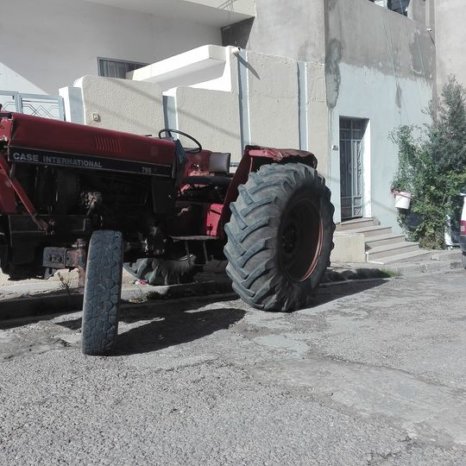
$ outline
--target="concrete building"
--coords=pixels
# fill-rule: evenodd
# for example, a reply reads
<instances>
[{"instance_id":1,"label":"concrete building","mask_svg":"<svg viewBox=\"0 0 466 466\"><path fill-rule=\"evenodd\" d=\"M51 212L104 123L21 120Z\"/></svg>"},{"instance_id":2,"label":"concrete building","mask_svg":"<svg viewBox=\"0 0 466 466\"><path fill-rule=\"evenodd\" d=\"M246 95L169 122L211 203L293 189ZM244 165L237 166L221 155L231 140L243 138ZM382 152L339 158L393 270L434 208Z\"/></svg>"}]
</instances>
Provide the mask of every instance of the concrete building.
<instances>
[{"instance_id":1,"label":"concrete building","mask_svg":"<svg viewBox=\"0 0 466 466\"><path fill-rule=\"evenodd\" d=\"M254 2L249 0L43 0L17 0L2 2L2 16L0 31L0 90L16 91L24 93L56 94L59 88L71 83L78 77L86 74L124 77L125 72L143 64L149 64L204 44L222 44L221 28L254 16Z\"/></svg>"},{"instance_id":2,"label":"concrete building","mask_svg":"<svg viewBox=\"0 0 466 466\"><path fill-rule=\"evenodd\" d=\"M423 111L432 97L435 83L435 47L425 23L424 0L412 0L409 15L417 15L413 19L366 0L332 0L296 1L292 3L274 2L273 8L268 0L256 0L257 15L254 20L223 29L224 39L233 44L244 46L258 52L285 56L307 64L311 75L308 92L313 109L309 124L310 146L317 153L331 188L336 209L336 220L365 216L376 216L383 223L396 228L396 213L390 188L390 183L397 165L396 148L389 138L390 132L401 124L414 124L421 125L428 120Z\"/></svg>"},{"instance_id":3,"label":"concrete building","mask_svg":"<svg viewBox=\"0 0 466 466\"><path fill-rule=\"evenodd\" d=\"M463 0L297 0L289 3L272 0L73 0L45 0L39 4L32 0L16 0L5 5L1 14L11 20L1 28L0 90L53 94L61 87L69 120L146 134L153 133L166 124L194 134L208 148L232 151L234 161L239 159L244 143L296 147L313 151L332 191L336 222L351 218L375 216L385 225L398 229L390 185L397 166L397 149L389 135L400 124L422 125L428 121L425 109L449 74L455 74L460 82L466 83L466 63L461 48L466 9ZM17 26L20 22L25 33L18 38Z\"/></svg>"}]
</instances>

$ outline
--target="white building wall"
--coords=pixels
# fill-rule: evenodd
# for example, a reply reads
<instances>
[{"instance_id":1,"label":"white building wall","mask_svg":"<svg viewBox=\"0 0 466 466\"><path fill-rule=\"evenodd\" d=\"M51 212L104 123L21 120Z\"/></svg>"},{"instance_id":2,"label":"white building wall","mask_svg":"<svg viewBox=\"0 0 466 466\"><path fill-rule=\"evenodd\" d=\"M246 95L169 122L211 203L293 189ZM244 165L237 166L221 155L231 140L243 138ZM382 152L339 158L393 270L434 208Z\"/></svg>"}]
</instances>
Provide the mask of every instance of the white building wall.
<instances>
[{"instance_id":1,"label":"white building wall","mask_svg":"<svg viewBox=\"0 0 466 466\"><path fill-rule=\"evenodd\" d=\"M247 52L247 72L249 103L250 144L283 148L299 148L298 78L297 64L295 60L250 52Z\"/></svg>"},{"instance_id":2,"label":"white building wall","mask_svg":"<svg viewBox=\"0 0 466 466\"><path fill-rule=\"evenodd\" d=\"M164 126L163 100L161 88L155 83L135 82L129 80L91 76L86 76L76 81L76 87L81 88L84 123L88 125L128 132L136 134L156 136L159 130Z\"/></svg>"},{"instance_id":3,"label":"white building wall","mask_svg":"<svg viewBox=\"0 0 466 466\"><path fill-rule=\"evenodd\" d=\"M332 200L336 208L334 221L340 221L340 180L339 117L347 117L369 119L369 124L366 133L365 146L363 158L364 202L364 216L376 216L383 225L391 226L395 231L399 231L393 197L390 191L390 183L394 176L397 168L398 152L397 146L390 140L390 133L403 124L420 126L430 121L425 111L432 94L432 83L421 79L417 80L386 75L373 69L354 66L340 63L341 83L338 101L335 107L330 113L330 129L331 145L337 150L330 150L330 167L327 182L332 192Z\"/></svg>"},{"instance_id":4,"label":"white building wall","mask_svg":"<svg viewBox=\"0 0 466 466\"><path fill-rule=\"evenodd\" d=\"M248 52L240 56L236 48L229 47L222 50L227 53L224 66L219 68L217 80L213 75L205 82L205 73L200 73L199 68L202 63L209 64L205 57L205 50L200 49L196 51L199 55L199 67L194 66L189 60L185 61L182 56L177 57L180 64L179 73L183 80L191 83L191 87L180 87L166 92L173 100L174 115L173 122L178 129L192 134L201 141L206 148L217 151L232 152L232 162L239 162L244 148L242 145L248 144L287 148L298 148L300 143L299 139L298 66L295 60ZM169 62L173 84L179 81ZM162 62L152 66L163 76ZM188 62L194 71L190 74L186 72L186 68L183 64ZM192 58L191 53L185 54L187 58ZM210 52L209 56L216 55Z\"/></svg>"},{"instance_id":5,"label":"white building wall","mask_svg":"<svg viewBox=\"0 0 466 466\"><path fill-rule=\"evenodd\" d=\"M466 16L465 0L435 0L435 32L432 32L436 47L437 82L439 94L441 92L443 85L447 83L449 76L453 75L461 85L466 86L466 55L464 50L464 46L466 38L466 30L465 26Z\"/></svg>"},{"instance_id":6,"label":"white building wall","mask_svg":"<svg viewBox=\"0 0 466 466\"><path fill-rule=\"evenodd\" d=\"M0 90L7 91L15 91L24 93L37 94L44 94L45 92L42 88L36 85L20 74L6 65L0 61Z\"/></svg>"},{"instance_id":7,"label":"white building wall","mask_svg":"<svg viewBox=\"0 0 466 466\"><path fill-rule=\"evenodd\" d=\"M175 94L176 124L179 129L192 135L207 149L219 152L228 152L232 154L231 162L239 162L242 155L239 114L238 107L238 94L231 92L215 91L182 87L176 89Z\"/></svg>"},{"instance_id":8,"label":"white building wall","mask_svg":"<svg viewBox=\"0 0 466 466\"><path fill-rule=\"evenodd\" d=\"M317 157L318 163L318 171L326 177L328 172L329 125L326 95L325 76L325 69L324 65L313 63L307 63L306 69L307 79L307 90L306 94L307 118L307 144L302 149L311 151Z\"/></svg>"},{"instance_id":9,"label":"white building wall","mask_svg":"<svg viewBox=\"0 0 466 466\"><path fill-rule=\"evenodd\" d=\"M15 0L1 2L0 53L0 90L56 94L59 88L73 83L77 76L97 74L97 57L109 58L140 62L151 63L206 43L221 44L221 35L218 27L181 19L161 17L78 0Z\"/></svg>"}]
</instances>

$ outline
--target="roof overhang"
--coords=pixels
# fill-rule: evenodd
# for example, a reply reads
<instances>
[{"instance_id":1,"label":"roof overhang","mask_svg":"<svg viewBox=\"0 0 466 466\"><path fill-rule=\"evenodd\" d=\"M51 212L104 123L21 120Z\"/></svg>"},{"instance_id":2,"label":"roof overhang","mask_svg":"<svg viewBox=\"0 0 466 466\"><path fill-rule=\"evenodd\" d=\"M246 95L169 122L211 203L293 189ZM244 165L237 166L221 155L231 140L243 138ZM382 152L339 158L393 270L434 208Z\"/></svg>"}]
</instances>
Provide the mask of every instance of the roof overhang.
<instances>
[{"instance_id":1,"label":"roof overhang","mask_svg":"<svg viewBox=\"0 0 466 466\"><path fill-rule=\"evenodd\" d=\"M255 0L85 0L85 1L147 14L187 20L202 24L219 27L227 26L255 16Z\"/></svg>"}]
</instances>

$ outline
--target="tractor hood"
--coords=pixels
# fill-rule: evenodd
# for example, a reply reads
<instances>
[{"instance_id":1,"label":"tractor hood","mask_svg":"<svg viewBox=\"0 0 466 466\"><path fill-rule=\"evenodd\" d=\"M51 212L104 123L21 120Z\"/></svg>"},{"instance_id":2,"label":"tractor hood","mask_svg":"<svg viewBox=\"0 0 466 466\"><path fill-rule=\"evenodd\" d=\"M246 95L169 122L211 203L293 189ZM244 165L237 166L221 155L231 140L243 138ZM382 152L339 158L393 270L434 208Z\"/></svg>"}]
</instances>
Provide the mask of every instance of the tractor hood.
<instances>
[{"instance_id":1,"label":"tractor hood","mask_svg":"<svg viewBox=\"0 0 466 466\"><path fill-rule=\"evenodd\" d=\"M172 176L176 153L176 146L174 142L165 140L55 120L15 113L0 114L0 138L8 148L8 161L12 163L21 163L101 170L108 170L149 175Z\"/></svg>"}]
</instances>

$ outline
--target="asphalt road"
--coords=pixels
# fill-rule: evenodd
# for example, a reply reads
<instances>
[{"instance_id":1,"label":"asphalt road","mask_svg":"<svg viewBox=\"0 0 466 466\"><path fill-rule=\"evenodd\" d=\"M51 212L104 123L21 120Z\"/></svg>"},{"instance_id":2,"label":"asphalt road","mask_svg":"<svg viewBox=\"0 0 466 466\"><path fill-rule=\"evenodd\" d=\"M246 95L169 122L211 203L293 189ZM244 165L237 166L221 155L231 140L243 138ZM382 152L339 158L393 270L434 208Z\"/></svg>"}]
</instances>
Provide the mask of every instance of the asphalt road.
<instances>
[{"instance_id":1,"label":"asphalt road","mask_svg":"<svg viewBox=\"0 0 466 466\"><path fill-rule=\"evenodd\" d=\"M251 309L238 300L212 302L193 299L128 311L122 316L116 354L111 357L84 357L79 350L80 313L0 329L0 465L44 464L183 465L466 465L466 270L384 281L370 281L319 288L313 307L290 314L260 312Z\"/></svg>"}]
</instances>

